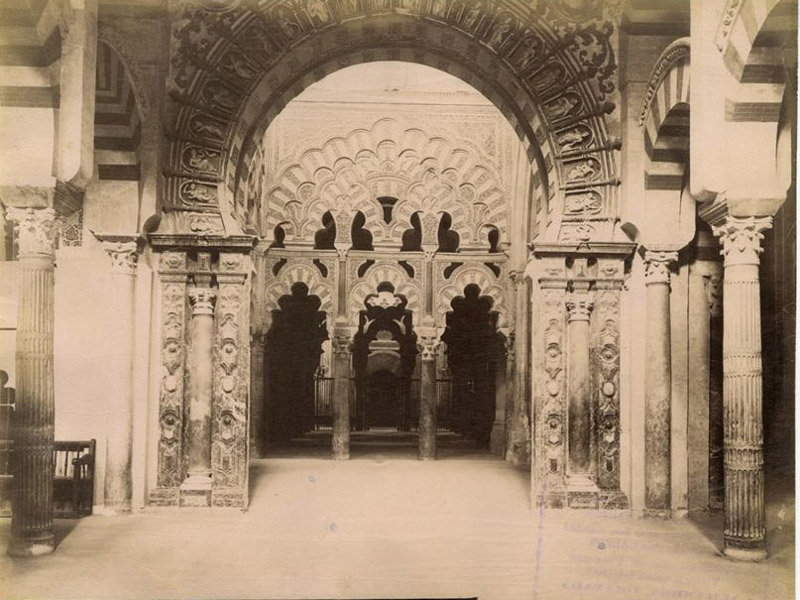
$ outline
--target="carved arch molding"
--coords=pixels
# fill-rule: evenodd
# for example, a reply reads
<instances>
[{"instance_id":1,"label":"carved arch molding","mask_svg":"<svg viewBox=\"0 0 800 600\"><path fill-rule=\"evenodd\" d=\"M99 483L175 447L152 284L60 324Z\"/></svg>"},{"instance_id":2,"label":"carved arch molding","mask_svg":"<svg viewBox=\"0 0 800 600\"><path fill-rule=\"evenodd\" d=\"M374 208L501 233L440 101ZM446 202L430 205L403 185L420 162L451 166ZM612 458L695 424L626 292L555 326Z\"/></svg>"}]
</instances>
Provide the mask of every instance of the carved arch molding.
<instances>
[{"instance_id":1,"label":"carved arch molding","mask_svg":"<svg viewBox=\"0 0 800 600\"><path fill-rule=\"evenodd\" d=\"M613 136L618 118L611 119L616 91L616 25L622 2L595 0L565 3L554 0L311 0L246 2L242 0L211 0L188 3L173 24L169 82L167 182L164 207L179 230L188 227L192 233L204 233L196 224L205 222L212 230L225 222L226 233L237 233L249 220L234 208L243 204L252 158L268 125L284 106L304 88L341 68L370 61L398 60L427 64L459 77L486 95L507 116L542 176L542 192L557 216L552 236L567 241L611 238L615 216L618 180L615 154L620 144Z\"/></svg>"}]
</instances>

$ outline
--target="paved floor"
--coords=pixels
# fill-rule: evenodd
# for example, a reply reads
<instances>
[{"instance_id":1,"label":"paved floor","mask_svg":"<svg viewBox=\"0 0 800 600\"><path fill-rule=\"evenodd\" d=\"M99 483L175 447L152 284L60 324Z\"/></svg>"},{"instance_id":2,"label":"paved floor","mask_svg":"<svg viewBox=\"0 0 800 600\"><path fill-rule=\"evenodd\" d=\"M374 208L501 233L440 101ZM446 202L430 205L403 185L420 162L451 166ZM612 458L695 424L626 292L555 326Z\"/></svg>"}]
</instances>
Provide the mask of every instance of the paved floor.
<instances>
[{"instance_id":1,"label":"paved floor","mask_svg":"<svg viewBox=\"0 0 800 600\"><path fill-rule=\"evenodd\" d=\"M527 475L488 455L472 455L435 462L420 462L401 450L377 453L360 450L346 463L316 458L277 458L253 461L251 508L246 512L149 511L126 517L95 517L58 523L60 545L52 556L24 560L0 558L1 595L5 598L305 598L431 598L476 597L483 599L629 599L780 600L794 597L794 501L772 506L769 517L772 556L763 564L736 564L719 556L721 522L717 516L698 523L687 520L658 521L589 512L529 511ZM10 524L0 522L0 533L5 547Z\"/></svg>"}]
</instances>

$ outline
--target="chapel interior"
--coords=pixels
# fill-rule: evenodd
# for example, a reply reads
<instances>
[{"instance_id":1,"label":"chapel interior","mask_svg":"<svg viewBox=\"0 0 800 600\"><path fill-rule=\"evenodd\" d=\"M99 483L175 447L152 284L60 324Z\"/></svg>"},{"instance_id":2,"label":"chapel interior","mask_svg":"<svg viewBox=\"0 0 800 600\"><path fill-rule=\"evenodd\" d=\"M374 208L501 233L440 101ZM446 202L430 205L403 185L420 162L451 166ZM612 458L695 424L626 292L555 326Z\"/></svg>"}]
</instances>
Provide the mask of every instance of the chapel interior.
<instances>
[{"instance_id":1,"label":"chapel interior","mask_svg":"<svg viewBox=\"0 0 800 600\"><path fill-rule=\"evenodd\" d=\"M391 597L571 598L591 590L598 597L790 598L794 589L796 246L797 1L788 0L0 0L0 539L0 576L9 581L7 597ZM148 573L137 592L121 557L143 561L156 554L165 574ZM182 567L189 560L203 567L205 586Z\"/></svg>"}]
</instances>

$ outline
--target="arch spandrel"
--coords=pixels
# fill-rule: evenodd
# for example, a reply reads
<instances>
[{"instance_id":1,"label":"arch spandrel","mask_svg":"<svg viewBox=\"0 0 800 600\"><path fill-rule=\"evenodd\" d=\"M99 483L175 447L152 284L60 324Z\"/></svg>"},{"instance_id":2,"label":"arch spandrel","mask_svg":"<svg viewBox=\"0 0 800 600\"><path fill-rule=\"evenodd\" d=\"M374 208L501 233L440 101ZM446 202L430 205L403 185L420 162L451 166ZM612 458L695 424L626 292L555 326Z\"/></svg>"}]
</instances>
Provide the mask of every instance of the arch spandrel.
<instances>
[{"instance_id":1,"label":"arch spandrel","mask_svg":"<svg viewBox=\"0 0 800 600\"><path fill-rule=\"evenodd\" d=\"M222 151L225 157L215 175L217 186L187 186L176 159L167 189L167 209L188 211L199 204L206 210L227 211L235 204L232 199L246 177L253 153L268 124L289 101L310 84L345 66L379 60L401 60L429 65L452 74L473 85L497 105L510 122L541 171L541 198L555 197L558 211L566 188L562 153L576 150L575 143L567 149L558 140L579 125L591 129L591 144L576 149L580 154L597 158L595 174L582 180L580 171L571 177L597 191L603 201L601 214L591 225L593 237L610 235L616 210L616 166L610 131L616 127L616 118L606 123L613 106L607 102L615 90L614 26L603 13L604 3L589 0L567 10L551 0L537 3L534 11L529 3L506 0L484 3L372 1L351 3L344 1L327 3L324 10L316 3L229 3L224 10L191 7L175 23L170 76L171 106L175 135L170 142L170 157L179 157L186 142ZM580 220L582 215L568 215L562 221Z\"/></svg>"}]
</instances>

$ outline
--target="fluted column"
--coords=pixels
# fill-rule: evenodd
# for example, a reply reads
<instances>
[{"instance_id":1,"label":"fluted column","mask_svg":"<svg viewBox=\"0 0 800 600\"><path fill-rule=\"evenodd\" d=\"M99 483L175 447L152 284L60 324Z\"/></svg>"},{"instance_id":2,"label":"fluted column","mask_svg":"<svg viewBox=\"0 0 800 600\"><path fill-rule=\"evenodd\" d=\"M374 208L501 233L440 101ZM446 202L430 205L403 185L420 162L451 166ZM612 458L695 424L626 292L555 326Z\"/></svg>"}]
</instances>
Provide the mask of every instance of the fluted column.
<instances>
[{"instance_id":1,"label":"fluted column","mask_svg":"<svg viewBox=\"0 0 800 600\"><path fill-rule=\"evenodd\" d=\"M421 353L420 374L420 407L418 432L419 442L419 460L436 460L437 410L437 400L436 361L439 343L435 335L420 336L419 343L419 349Z\"/></svg>"},{"instance_id":2,"label":"fluted column","mask_svg":"<svg viewBox=\"0 0 800 600\"><path fill-rule=\"evenodd\" d=\"M54 330L54 211L50 208L7 208L7 219L15 223L19 248L20 276L16 353L16 368L17 374L14 452L14 488L11 538L8 553L13 556L32 556L50 553L55 549L53 523L54 381L53 346Z\"/></svg>"},{"instance_id":3,"label":"fluted column","mask_svg":"<svg viewBox=\"0 0 800 600\"><path fill-rule=\"evenodd\" d=\"M724 225L712 229L720 238L724 260L723 324L723 400L725 491L724 553L730 558L753 561L766 559L763 450L762 398L763 391L761 346L759 260L762 232L772 225L771 217L739 218L728 216Z\"/></svg>"},{"instance_id":4,"label":"fluted column","mask_svg":"<svg viewBox=\"0 0 800 600\"><path fill-rule=\"evenodd\" d=\"M134 381L133 377L134 347L135 283L138 252L137 238L132 237L98 236L111 260L111 291L114 313L114 344L105 366L114 385L108 396L106 432L107 436L104 487L104 505L108 512L122 514L131 512L132 487L133 402L134 396Z\"/></svg>"},{"instance_id":5,"label":"fluted column","mask_svg":"<svg viewBox=\"0 0 800 600\"><path fill-rule=\"evenodd\" d=\"M352 341L348 335L341 334L333 336L332 347L334 355L333 423L332 446L332 458L336 460L350 459L350 382Z\"/></svg>"},{"instance_id":6,"label":"fluted column","mask_svg":"<svg viewBox=\"0 0 800 600\"><path fill-rule=\"evenodd\" d=\"M645 252L645 283L647 290L647 320L645 364L645 512L651 516L669 516L671 507L671 446L670 441L671 419L671 348L670 325L670 267L677 259L677 252L649 252Z\"/></svg>"},{"instance_id":7,"label":"fluted column","mask_svg":"<svg viewBox=\"0 0 800 600\"><path fill-rule=\"evenodd\" d=\"M213 288L197 286L187 290L192 309L190 334L191 338L190 391L187 455L188 475L182 486L181 505L210 505L210 494L212 481L211 470L211 432L213 391L214 307L217 295Z\"/></svg>"},{"instance_id":8,"label":"fluted column","mask_svg":"<svg viewBox=\"0 0 800 600\"><path fill-rule=\"evenodd\" d=\"M568 472L569 478L592 476L591 444L592 434L591 384L589 320L593 304L592 296L586 288L569 292L566 301L569 345L568 356Z\"/></svg>"}]
</instances>

